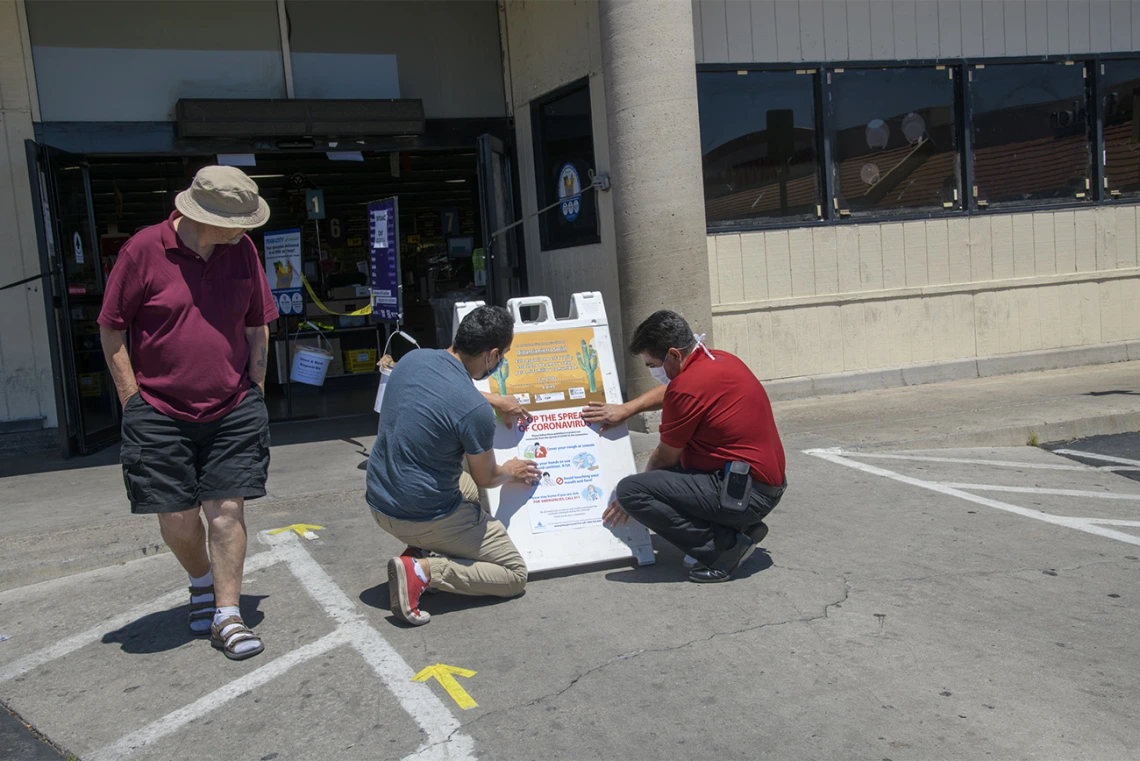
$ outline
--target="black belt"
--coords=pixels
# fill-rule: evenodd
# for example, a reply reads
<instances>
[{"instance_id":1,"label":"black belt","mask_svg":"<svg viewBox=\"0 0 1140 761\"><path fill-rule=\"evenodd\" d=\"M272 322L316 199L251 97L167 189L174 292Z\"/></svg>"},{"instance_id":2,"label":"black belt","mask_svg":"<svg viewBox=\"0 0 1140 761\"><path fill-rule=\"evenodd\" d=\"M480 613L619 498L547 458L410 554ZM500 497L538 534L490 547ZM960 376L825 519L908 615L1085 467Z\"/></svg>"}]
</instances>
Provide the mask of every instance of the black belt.
<instances>
[{"instance_id":1,"label":"black belt","mask_svg":"<svg viewBox=\"0 0 1140 761\"><path fill-rule=\"evenodd\" d=\"M781 496L786 489L787 485L786 478L782 486L777 487L769 484L758 481L754 479L752 486L753 490L758 492L763 495L770 498L775 498Z\"/></svg>"}]
</instances>

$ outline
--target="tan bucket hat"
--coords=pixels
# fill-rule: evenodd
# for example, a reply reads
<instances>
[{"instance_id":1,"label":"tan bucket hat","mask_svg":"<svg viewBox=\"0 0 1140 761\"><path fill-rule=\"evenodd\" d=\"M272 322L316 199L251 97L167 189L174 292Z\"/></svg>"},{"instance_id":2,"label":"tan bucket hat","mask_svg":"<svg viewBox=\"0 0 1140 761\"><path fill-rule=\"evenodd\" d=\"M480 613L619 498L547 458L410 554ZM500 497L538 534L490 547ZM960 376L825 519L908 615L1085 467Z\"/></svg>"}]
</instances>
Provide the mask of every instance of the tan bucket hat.
<instances>
[{"instance_id":1,"label":"tan bucket hat","mask_svg":"<svg viewBox=\"0 0 1140 761\"><path fill-rule=\"evenodd\" d=\"M267 202L259 196L257 184L238 168L225 166L207 166L198 171L190 188L178 194L174 205L183 216L200 223L223 228L241 228L250 229L262 226L269 220L270 212Z\"/></svg>"}]
</instances>

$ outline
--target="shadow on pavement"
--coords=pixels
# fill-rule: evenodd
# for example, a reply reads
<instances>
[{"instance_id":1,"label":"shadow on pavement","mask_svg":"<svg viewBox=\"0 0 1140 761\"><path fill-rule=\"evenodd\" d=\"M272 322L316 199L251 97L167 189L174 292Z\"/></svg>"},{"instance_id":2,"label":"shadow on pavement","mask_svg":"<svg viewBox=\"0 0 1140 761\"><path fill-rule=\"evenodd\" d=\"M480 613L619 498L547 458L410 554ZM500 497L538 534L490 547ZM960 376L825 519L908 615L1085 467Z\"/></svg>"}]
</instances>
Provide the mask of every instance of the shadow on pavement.
<instances>
[{"instance_id":1,"label":"shadow on pavement","mask_svg":"<svg viewBox=\"0 0 1140 761\"><path fill-rule=\"evenodd\" d=\"M366 460L369 452L359 439L375 436L377 427L376 414L370 414L323 420L287 422L271 424L272 446L277 447L325 441L340 440L358 447ZM56 452L42 452L24 455L0 456L0 478L115 465L119 463L119 446L115 444L92 454L65 459Z\"/></svg>"},{"instance_id":2,"label":"shadow on pavement","mask_svg":"<svg viewBox=\"0 0 1140 761\"><path fill-rule=\"evenodd\" d=\"M120 644L122 651L131 654L150 654L170 651L196 639L206 639L191 634L187 626L188 605L181 605L177 607L147 615L117 630L105 634L101 641L105 644ZM243 621L254 630L264 619L264 615L258 610L261 601L268 595L242 595L240 603Z\"/></svg>"},{"instance_id":3,"label":"shadow on pavement","mask_svg":"<svg viewBox=\"0 0 1140 761\"><path fill-rule=\"evenodd\" d=\"M604 577L609 581L634 584L689 583L688 570L683 566L683 554L671 546L658 552L658 562L652 565L610 573ZM765 549L757 548L752 555L732 576L733 581L744 580L773 566L773 560Z\"/></svg>"},{"instance_id":4,"label":"shadow on pavement","mask_svg":"<svg viewBox=\"0 0 1140 761\"><path fill-rule=\"evenodd\" d=\"M518 599L526 594L524 589L523 594L513 598L474 597L444 593L426 593L421 599L422 608L434 617L476 608L481 608L506 603ZM358 600L366 606L379 610L390 611L390 599L389 584L386 582L360 592ZM391 615L386 620L399 627L408 627L413 626Z\"/></svg>"}]
</instances>

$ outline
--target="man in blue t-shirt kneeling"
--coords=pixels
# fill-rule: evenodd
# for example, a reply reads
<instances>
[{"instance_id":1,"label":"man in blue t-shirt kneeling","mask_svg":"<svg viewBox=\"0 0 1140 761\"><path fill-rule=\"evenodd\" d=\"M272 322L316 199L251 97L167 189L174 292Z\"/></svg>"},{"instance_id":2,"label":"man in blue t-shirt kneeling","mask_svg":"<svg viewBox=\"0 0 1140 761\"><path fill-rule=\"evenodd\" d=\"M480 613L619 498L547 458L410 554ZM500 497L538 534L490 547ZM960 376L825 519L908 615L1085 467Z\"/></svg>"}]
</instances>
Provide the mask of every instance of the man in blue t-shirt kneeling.
<instances>
[{"instance_id":1,"label":"man in blue t-shirt kneeling","mask_svg":"<svg viewBox=\"0 0 1140 761\"><path fill-rule=\"evenodd\" d=\"M527 567L503 525L481 509L477 487L494 488L511 481L536 484L541 474L533 463L515 458L499 466L493 450L495 415L489 399L471 383L493 374L512 344L514 323L509 311L501 307L482 306L463 318L450 350L414 350L398 362L387 384L381 408L379 428L367 468L367 500L376 523L410 548L387 563L392 613L413 625L427 624L431 615L419 609L420 596L426 588L462 594L512 597L521 593L527 581ZM507 415L527 414L511 399L497 397ZM462 472L465 457L470 477Z\"/></svg>"}]
</instances>

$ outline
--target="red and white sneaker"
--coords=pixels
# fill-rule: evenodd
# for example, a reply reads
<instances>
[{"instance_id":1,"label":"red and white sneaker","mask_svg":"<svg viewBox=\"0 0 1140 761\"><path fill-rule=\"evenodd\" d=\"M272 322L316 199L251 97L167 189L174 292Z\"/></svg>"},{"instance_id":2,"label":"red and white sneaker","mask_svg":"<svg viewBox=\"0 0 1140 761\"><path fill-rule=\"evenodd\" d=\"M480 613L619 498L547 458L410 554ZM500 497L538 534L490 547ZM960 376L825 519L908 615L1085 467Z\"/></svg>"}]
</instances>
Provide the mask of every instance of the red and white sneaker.
<instances>
[{"instance_id":1,"label":"red and white sneaker","mask_svg":"<svg viewBox=\"0 0 1140 761\"><path fill-rule=\"evenodd\" d=\"M431 615L418 609L420 598L427 585L415 574L414 559L405 554L388 560L388 575L390 594L390 610L396 617L412 625L423 625L430 621Z\"/></svg>"}]
</instances>

